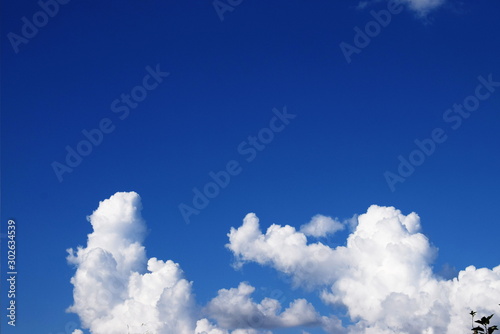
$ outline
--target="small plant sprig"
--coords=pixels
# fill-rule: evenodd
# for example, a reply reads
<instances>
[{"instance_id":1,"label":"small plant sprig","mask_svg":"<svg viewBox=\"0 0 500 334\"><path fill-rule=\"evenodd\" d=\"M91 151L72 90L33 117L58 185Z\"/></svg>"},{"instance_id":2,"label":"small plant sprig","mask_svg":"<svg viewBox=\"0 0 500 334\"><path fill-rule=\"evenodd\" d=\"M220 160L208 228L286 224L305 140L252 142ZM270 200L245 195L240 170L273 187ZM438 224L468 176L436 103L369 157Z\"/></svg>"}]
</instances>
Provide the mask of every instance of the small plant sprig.
<instances>
[{"instance_id":1,"label":"small plant sprig","mask_svg":"<svg viewBox=\"0 0 500 334\"><path fill-rule=\"evenodd\" d=\"M495 315L493 314L489 315L491 316L484 316L479 320L474 321L474 317L476 314L476 312L472 311L469 313L471 316L472 320L472 328L473 334L491 334L498 329L496 325L491 325L490 327L490 319ZM474 327L474 323L476 323L480 325L481 326L478 326Z\"/></svg>"}]
</instances>

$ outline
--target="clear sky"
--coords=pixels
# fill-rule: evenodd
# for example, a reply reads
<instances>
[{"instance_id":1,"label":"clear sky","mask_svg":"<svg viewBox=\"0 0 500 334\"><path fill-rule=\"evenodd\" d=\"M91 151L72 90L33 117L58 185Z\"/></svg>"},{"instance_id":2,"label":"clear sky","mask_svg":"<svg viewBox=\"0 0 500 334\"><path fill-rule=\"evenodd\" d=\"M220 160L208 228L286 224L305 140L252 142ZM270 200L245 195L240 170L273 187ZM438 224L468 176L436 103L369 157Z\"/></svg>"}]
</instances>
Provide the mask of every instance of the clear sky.
<instances>
[{"instance_id":1,"label":"clear sky","mask_svg":"<svg viewBox=\"0 0 500 334\"><path fill-rule=\"evenodd\" d=\"M139 332L232 334L273 333L279 334L360 333L446 333L453 328L467 332L469 306L500 314L500 272L498 251L500 188L500 37L500 4L496 1L449 0L359 1L117 1L1 1L1 131L2 333L71 334L78 327L85 333L123 333L123 320L141 324L141 314L160 314ZM10 218L16 223L16 327L7 325L7 225ZM147 286L165 291L156 306L142 309L155 298ZM485 270L468 269L469 279L455 279L470 265ZM113 289L104 286L114 279L120 287ZM172 262L145 263L150 258ZM420 314L413 319L403 309ZM68 259L69 248L76 252Z\"/></svg>"}]
</instances>

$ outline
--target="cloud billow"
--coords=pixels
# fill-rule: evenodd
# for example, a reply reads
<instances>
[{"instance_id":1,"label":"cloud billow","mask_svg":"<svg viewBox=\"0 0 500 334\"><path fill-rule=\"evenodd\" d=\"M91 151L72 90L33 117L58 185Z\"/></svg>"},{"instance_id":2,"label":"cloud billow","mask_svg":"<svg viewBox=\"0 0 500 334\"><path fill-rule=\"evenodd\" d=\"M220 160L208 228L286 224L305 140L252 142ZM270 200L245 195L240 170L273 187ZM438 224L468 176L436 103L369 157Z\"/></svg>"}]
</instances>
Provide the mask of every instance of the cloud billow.
<instances>
[{"instance_id":1,"label":"cloud billow","mask_svg":"<svg viewBox=\"0 0 500 334\"><path fill-rule=\"evenodd\" d=\"M79 314L83 327L90 329L91 333L121 334L129 332L142 332L192 334L194 330L192 315L194 308L194 300L191 290L191 283L184 279L179 265L171 261L164 262L155 258L147 260L142 242L145 235L145 224L140 214L142 207L139 195L133 192L128 193L116 193L111 198L101 202L98 209L88 218L94 230L88 237L87 246L69 250L68 261L76 266L77 270L71 281L74 286L74 303L68 311Z\"/></svg>"},{"instance_id":2,"label":"cloud billow","mask_svg":"<svg viewBox=\"0 0 500 334\"><path fill-rule=\"evenodd\" d=\"M248 214L240 227L231 229L227 246L235 255L237 268L248 262L254 262L272 267L281 272L290 275L294 283L317 290L325 304L346 306L352 324L347 329L349 333L383 334L396 332L401 334L442 333L450 334L466 331L470 323L467 313L472 309L479 310L483 313L493 313L500 300L500 265L492 269L469 267L459 272L458 277L451 280L443 280L433 273L431 264L438 251L431 245L427 237L420 232L420 218L414 212L406 216L394 208L372 205L365 214L359 216L356 228L349 236L345 246L331 248L319 242L309 244L305 235L289 225L271 225L264 235L260 230L259 221L255 214Z\"/></svg>"},{"instance_id":3,"label":"cloud billow","mask_svg":"<svg viewBox=\"0 0 500 334\"><path fill-rule=\"evenodd\" d=\"M119 192L100 203L98 208L88 219L94 230L88 235L87 246L68 250L68 262L76 267L76 272L72 279L74 304L67 310L79 315L83 327L96 334L152 333L159 334L260 334L271 333L264 328L277 328L319 324L321 320L311 304L302 299L292 301L287 309L281 312L281 304L276 299L266 298L259 303L254 302L251 297L255 288L246 283L241 283L238 288L221 289L218 294L203 310L196 304L192 290L192 283L186 280L180 266L170 260L164 261L153 258L147 259L145 249L142 243L145 236L146 226L141 214L142 205L139 195L134 192ZM218 325L213 324L203 316L217 320ZM72 334L82 334L81 330L75 330ZM235 304L239 307L227 307Z\"/></svg>"},{"instance_id":4,"label":"cloud billow","mask_svg":"<svg viewBox=\"0 0 500 334\"><path fill-rule=\"evenodd\" d=\"M366 212L348 223L320 215L315 216L298 230L291 226L272 225L263 234L256 214L250 213L245 217L241 226L230 229L227 247L235 256L236 269L250 262L271 267L289 276L294 287L302 287L317 294L321 302L335 308L339 305L346 308L350 323L344 324L334 315L321 315L312 303L304 299L291 300L285 305L272 297L256 301L252 298L255 288L245 281L232 288L221 288L204 307L196 303L193 291L193 283L187 280L179 265L169 260L164 261L153 257L148 259L143 244L147 227L141 216L142 203L136 192L122 192L105 199L88 219L94 230L89 234L86 246L68 250L68 262L77 268L72 278L74 303L68 310L79 315L82 327L95 334L152 333L159 334L270 334L276 328L322 327L325 333L400 334L453 334L466 331L470 325L469 310L474 309L480 314L493 314L500 299L500 265L492 269L468 267L451 280L445 280L434 274L431 265L437 254L437 250L422 233L419 215L412 213L405 215L393 207L371 206ZM347 223L352 231L343 246L331 247L317 240L344 228ZM72 334L83 334L79 329Z\"/></svg>"}]
</instances>

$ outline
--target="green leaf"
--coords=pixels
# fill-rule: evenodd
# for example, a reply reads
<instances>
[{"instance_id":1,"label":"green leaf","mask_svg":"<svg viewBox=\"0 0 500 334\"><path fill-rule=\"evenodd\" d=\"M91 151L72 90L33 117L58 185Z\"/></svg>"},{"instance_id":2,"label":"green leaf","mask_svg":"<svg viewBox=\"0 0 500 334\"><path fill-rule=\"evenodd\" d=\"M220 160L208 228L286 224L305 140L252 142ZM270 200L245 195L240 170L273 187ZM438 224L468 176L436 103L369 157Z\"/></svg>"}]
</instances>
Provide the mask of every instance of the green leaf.
<instances>
[{"instance_id":1,"label":"green leaf","mask_svg":"<svg viewBox=\"0 0 500 334\"><path fill-rule=\"evenodd\" d=\"M487 317L484 316L481 318L482 319L474 322L481 324L482 325L487 325L489 324L489 320L493 317L493 314Z\"/></svg>"}]
</instances>

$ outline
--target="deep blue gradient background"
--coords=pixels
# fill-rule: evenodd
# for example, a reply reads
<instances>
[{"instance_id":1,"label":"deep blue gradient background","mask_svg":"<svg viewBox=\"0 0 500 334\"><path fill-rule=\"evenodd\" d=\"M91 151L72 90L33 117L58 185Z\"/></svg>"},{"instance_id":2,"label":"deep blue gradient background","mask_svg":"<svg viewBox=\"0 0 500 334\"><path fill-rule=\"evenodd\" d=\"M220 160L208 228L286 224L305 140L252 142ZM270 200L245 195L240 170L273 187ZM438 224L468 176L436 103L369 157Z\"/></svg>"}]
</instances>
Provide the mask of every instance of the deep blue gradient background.
<instances>
[{"instance_id":1,"label":"deep blue gradient background","mask_svg":"<svg viewBox=\"0 0 500 334\"><path fill-rule=\"evenodd\" d=\"M91 227L85 218L105 199L118 191L137 191L141 196L150 233L145 243L149 256L177 261L192 282L200 305L214 297L218 289L236 287L243 279L257 288L256 299L266 296L265 289L282 289L288 302L303 295L314 302L318 297L306 291L291 289L275 271L252 264L237 272L230 265L233 257L225 247L230 226L239 226L246 212L256 212L264 229L272 223L300 226L319 213L344 219L365 212L370 204L393 205L405 214L415 211L422 217L423 231L440 250L434 271L439 272L445 264L460 270L471 264L490 267L498 265L497 249L499 193L500 88L454 132L442 119L443 112L474 92L479 74L500 80L499 3L494 1L451 3L430 14L425 21L408 10L392 17L392 22L347 64L338 44L343 41L352 44L355 26L363 27L371 18L369 10L386 8L383 2L360 12L352 1L244 1L220 21L210 1L74 1L67 3L16 55L7 38L8 32L20 33L23 16L31 17L40 8L35 1L2 2L1 16L2 56L1 144L2 234L9 217L16 220L18 228L18 327L8 328L2 311L2 330L8 333L65 333L65 324L79 319L64 310L72 304L71 267L65 262L66 249L84 244ZM222 170L229 160L242 161L243 171L187 225L178 210L179 203L191 204L194 187L202 188L209 180L208 172ZM388 170L396 172L399 154L407 157L415 147L414 140L427 138L435 127L445 128L449 138L392 193L382 175ZM93 129L107 116L116 127L60 184L50 164L54 161L64 162L66 144L74 148L84 137L80 131ZM112 101L142 82L146 66L157 66L171 74L123 121L109 108ZM250 164L237 151L238 144L268 125L273 108L298 115ZM329 240L333 245L345 242L345 232ZM319 307L323 315L336 311ZM275 333L299 333L296 328Z\"/></svg>"}]
</instances>

